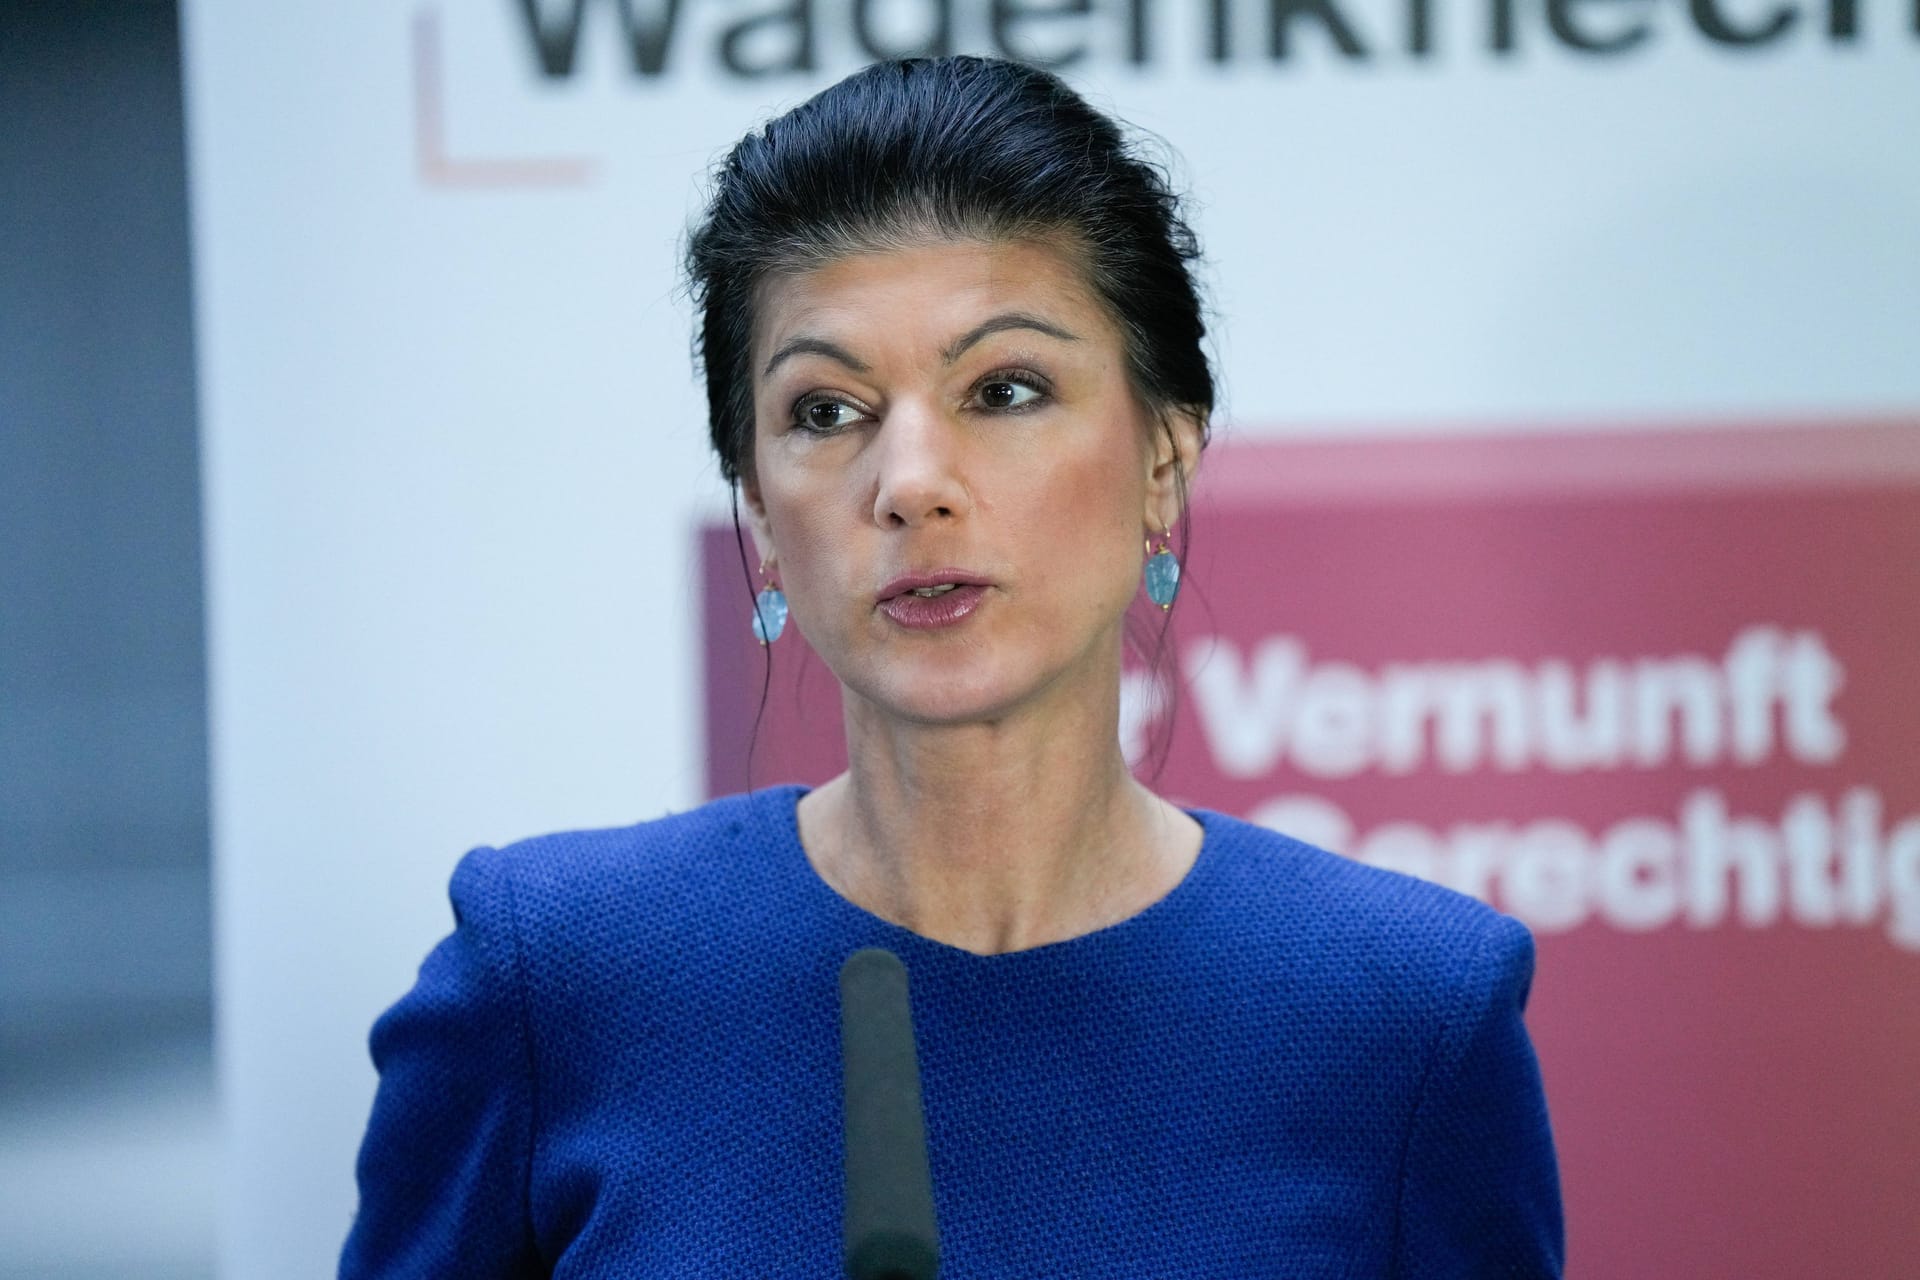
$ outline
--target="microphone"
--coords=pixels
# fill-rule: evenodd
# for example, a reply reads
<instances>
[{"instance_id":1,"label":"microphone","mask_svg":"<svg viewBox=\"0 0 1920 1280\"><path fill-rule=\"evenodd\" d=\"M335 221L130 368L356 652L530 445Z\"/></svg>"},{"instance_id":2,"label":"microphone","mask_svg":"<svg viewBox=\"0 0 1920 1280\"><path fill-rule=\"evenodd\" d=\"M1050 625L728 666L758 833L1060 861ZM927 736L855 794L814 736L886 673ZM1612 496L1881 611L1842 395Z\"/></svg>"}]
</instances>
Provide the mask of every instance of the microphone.
<instances>
[{"instance_id":1,"label":"microphone","mask_svg":"<svg viewBox=\"0 0 1920 1280\"><path fill-rule=\"evenodd\" d=\"M840 973L844 1081L845 1165L845 1259L851 1280L936 1280L939 1251L906 970L899 958L885 949L864 949L849 956Z\"/></svg>"}]
</instances>

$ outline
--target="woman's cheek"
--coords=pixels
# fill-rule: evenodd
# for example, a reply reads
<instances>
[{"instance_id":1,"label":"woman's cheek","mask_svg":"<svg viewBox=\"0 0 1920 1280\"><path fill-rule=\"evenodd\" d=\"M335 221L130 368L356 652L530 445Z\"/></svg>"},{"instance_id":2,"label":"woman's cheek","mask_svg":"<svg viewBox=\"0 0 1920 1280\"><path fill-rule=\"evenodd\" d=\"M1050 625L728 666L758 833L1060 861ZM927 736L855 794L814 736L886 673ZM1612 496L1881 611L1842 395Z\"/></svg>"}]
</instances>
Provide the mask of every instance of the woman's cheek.
<instances>
[{"instance_id":1,"label":"woman's cheek","mask_svg":"<svg viewBox=\"0 0 1920 1280\"><path fill-rule=\"evenodd\" d=\"M782 581L788 592L789 603L803 634L814 647L831 646L845 624L840 621L840 615L854 608L850 539L835 536L805 519L792 521L788 554ZM818 517L819 507L801 509Z\"/></svg>"}]
</instances>

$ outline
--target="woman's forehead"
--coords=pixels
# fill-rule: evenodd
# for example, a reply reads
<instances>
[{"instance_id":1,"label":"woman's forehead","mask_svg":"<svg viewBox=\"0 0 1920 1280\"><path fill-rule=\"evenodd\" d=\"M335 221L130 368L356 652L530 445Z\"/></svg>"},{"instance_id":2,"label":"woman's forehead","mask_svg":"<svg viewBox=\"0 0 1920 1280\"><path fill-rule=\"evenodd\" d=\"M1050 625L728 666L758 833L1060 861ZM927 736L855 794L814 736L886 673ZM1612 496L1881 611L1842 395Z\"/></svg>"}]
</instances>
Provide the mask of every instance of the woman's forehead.
<instances>
[{"instance_id":1,"label":"woman's forehead","mask_svg":"<svg viewBox=\"0 0 1920 1280\"><path fill-rule=\"evenodd\" d=\"M756 375L778 348L797 340L818 339L843 345L927 346L931 354L950 355L953 344L984 324L1013 316L1037 323L999 324L998 328L1027 328L1065 340L1102 340L1116 335L1076 253L1065 246L1041 241L932 240L924 243L848 253L809 270L772 275L762 282L756 298L754 336Z\"/></svg>"}]
</instances>

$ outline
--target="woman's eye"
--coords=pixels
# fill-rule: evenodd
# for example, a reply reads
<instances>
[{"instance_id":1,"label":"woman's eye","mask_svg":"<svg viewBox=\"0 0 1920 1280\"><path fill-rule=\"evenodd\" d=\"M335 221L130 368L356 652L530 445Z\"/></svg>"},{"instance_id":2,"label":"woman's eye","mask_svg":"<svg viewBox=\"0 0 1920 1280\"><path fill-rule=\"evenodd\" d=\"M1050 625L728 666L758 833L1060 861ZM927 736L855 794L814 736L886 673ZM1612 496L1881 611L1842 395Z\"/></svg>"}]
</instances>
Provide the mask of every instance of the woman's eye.
<instances>
[{"instance_id":1,"label":"woman's eye","mask_svg":"<svg viewBox=\"0 0 1920 1280\"><path fill-rule=\"evenodd\" d=\"M838 400L824 399L801 403L796 410L796 425L806 430L827 435L839 431L859 419L862 415L854 406Z\"/></svg>"},{"instance_id":2,"label":"woman's eye","mask_svg":"<svg viewBox=\"0 0 1920 1280\"><path fill-rule=\"evenodd\" d=\"M1004 377L989 380L981 385L979 395L982 402L990 409L1018 409L1043 397L1043 392L1026 382Z\"/></svg>"}]
</instances>

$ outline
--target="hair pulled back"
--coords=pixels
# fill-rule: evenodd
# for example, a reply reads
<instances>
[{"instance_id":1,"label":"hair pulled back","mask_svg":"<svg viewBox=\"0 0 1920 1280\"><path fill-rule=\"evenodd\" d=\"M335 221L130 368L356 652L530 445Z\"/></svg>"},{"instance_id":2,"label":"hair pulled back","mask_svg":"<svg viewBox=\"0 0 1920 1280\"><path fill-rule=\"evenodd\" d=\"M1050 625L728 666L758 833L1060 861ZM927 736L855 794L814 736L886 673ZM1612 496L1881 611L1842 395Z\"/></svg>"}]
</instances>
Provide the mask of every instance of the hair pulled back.
<instances>
[{"instance_id":1,"label":"hair pulled back","mask_svg":"<svg viewBox=\"0 0 1920 1280\"><path fill-rule=\"evenodd\" d=\"M1142 403L1159 414L1182 409L1198 413L1203 431L1215 397L1201 306L1189 266L1200 252L1162 170L1141 157L1119 128L1054 75L1029 64L968 56L876 62L743 137L719 167L709 205L688 240L686 268L699 316L694 354L707 386L712 443L729 484L753 478L752 303L762 282L778 274L809 270L851 253L901 246L933 238L1058 241L1080 256L1090 284L1125 334L1129 374Z\"/></svg>"}]
</instances>

